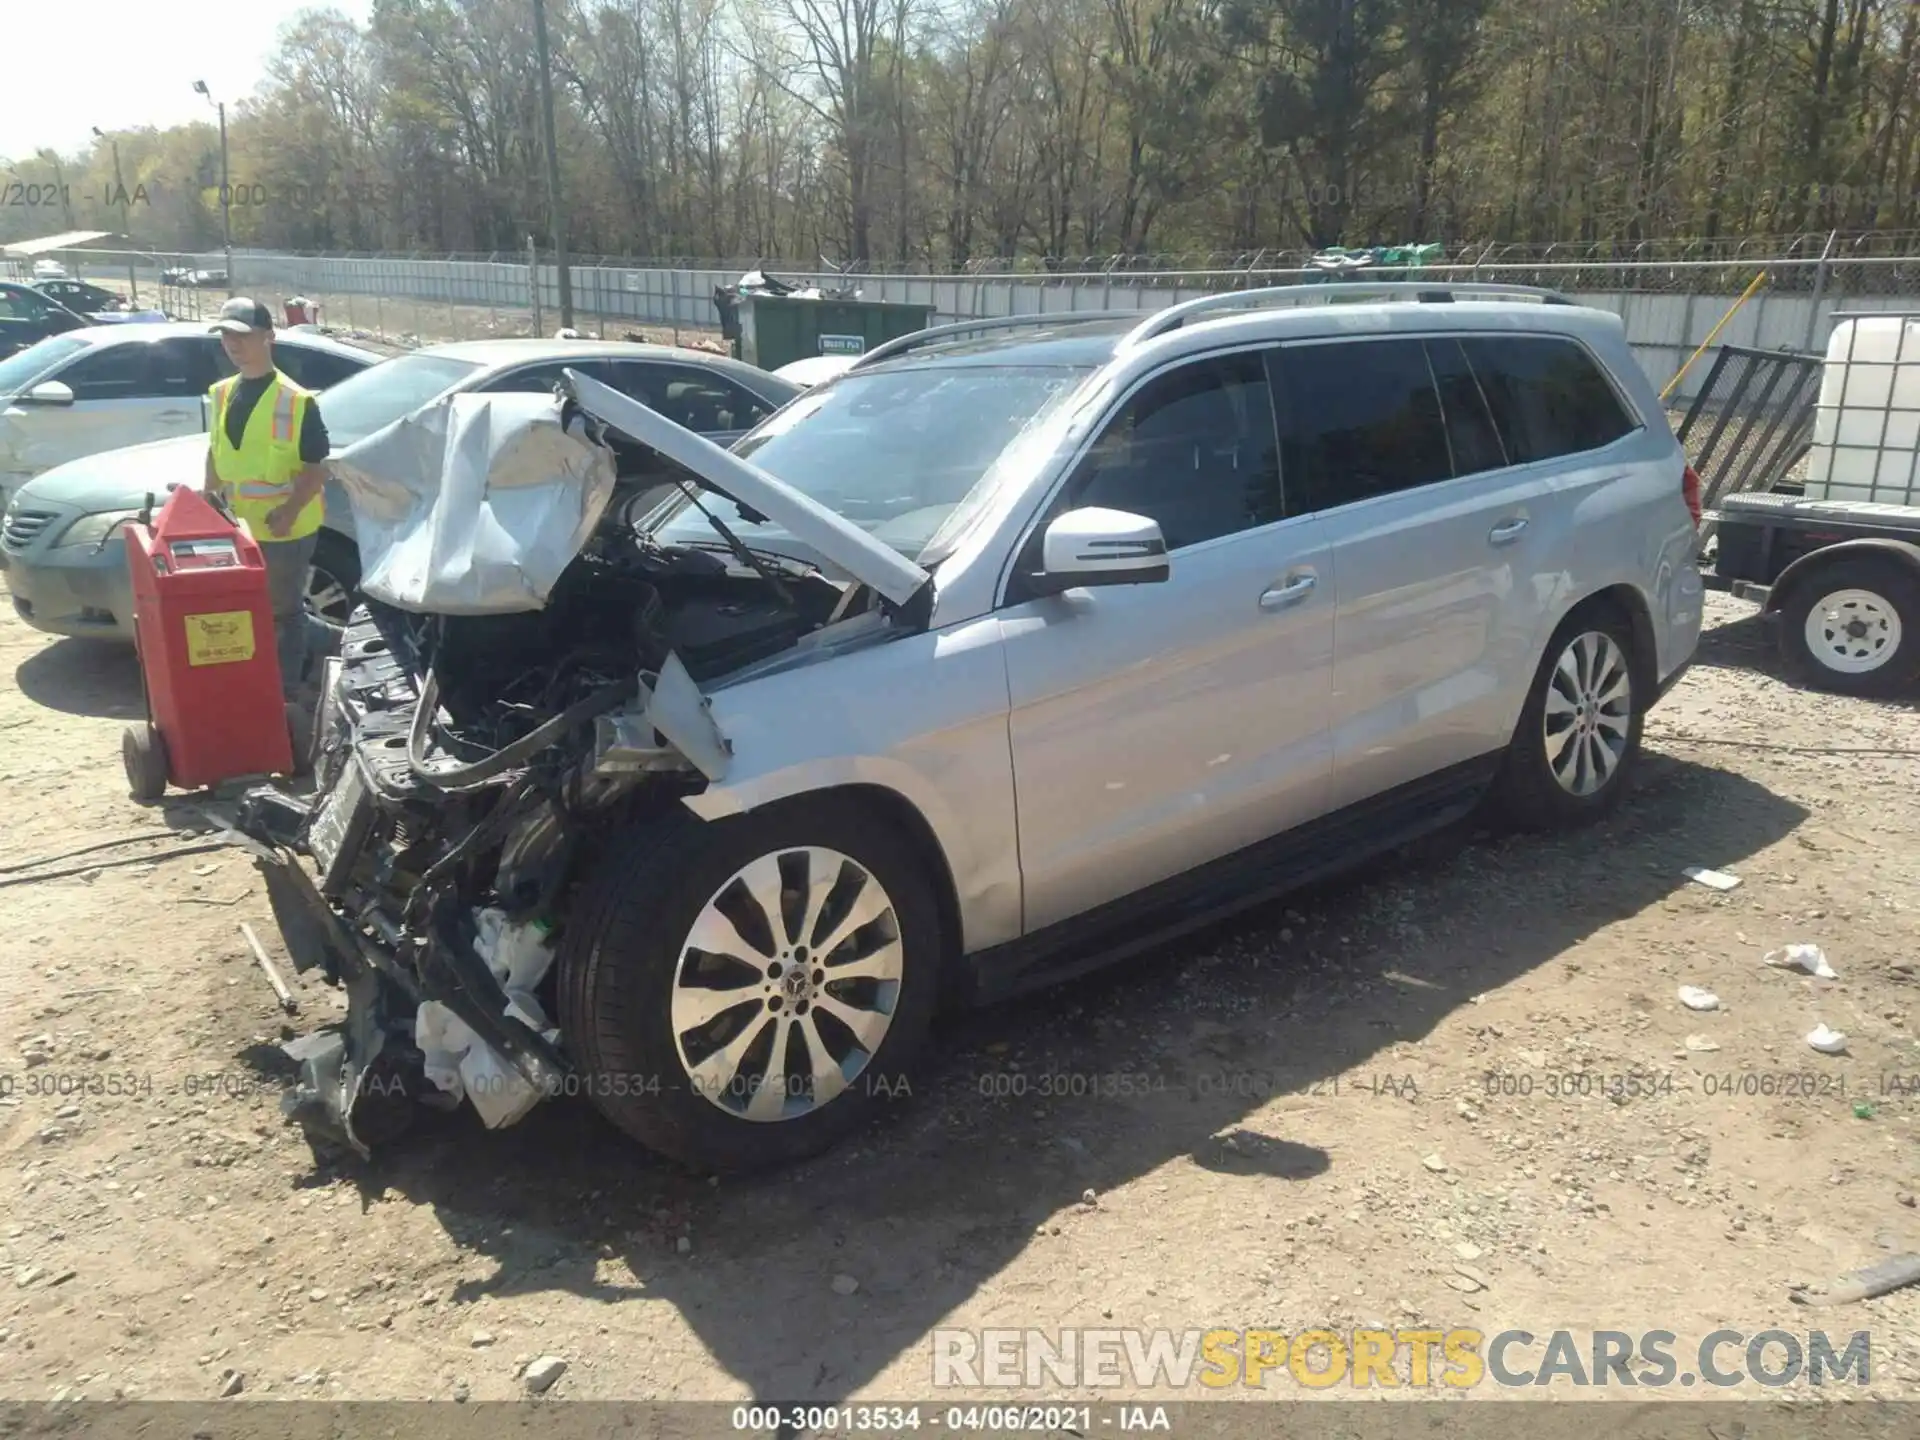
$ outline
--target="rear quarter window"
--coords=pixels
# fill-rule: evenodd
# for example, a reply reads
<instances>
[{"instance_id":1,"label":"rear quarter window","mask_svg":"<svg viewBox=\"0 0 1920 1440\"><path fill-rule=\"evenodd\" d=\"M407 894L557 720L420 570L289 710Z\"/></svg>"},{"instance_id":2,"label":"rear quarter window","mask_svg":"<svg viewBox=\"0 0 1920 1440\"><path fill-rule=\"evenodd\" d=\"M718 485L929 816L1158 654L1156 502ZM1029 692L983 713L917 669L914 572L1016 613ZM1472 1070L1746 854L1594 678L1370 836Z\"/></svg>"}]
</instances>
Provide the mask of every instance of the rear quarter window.
<instances>
[{"instance_id":1,"label":"rear quarter window","mask_svg":"<svg viewBox=\"0 0 1920 1440\"><path fill-rule=\"evenodd\" d=\"M1624 406L1605 372L1583 347L1570 339L1547 336L1468 337L1462 341L1511 463L1522 464L1597 450L1634 431L1640 424Z\"/></svg>"}]
</instances>

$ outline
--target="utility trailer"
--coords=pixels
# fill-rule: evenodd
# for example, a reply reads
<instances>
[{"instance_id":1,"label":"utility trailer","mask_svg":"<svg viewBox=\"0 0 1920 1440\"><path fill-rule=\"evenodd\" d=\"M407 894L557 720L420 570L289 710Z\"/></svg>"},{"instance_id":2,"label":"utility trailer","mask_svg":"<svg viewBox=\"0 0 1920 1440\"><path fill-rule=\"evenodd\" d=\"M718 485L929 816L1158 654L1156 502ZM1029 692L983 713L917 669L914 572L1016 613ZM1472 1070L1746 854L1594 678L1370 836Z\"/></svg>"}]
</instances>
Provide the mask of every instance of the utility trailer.
<instances>
[{"instance_id":1,"label":"utility trailer","mask_svg":"<svg viewBox=\"0 0 1920 1440\"><path fill-rule=\"evenodd\" d=\"M1796 484L1777 476L1773 490L1726 494L1703 517L1702 534L1713 542L1706 584L1757 601L1777 629L1778 646L1794 672L1816 687L1853 695L1887 697L1920 688L1920 314L1839 314L1821 368L1804 479Z\"/></svg>"},{"instance_id":2,"label":"utility trailer","mask_svg":"<svg viewBox=\"0 0 1920 1440\"><path fill-rule=\"evenodd\" d=\"M1829 501L1770 492L1727 496L1717 514L1717 550L1707 584L1757 602L1775 623L1781 654L1800 677L1819 688L1863 696L1892 696L1920 686L1920 507L1867 502Z\"/></svg>"}]
</instances>

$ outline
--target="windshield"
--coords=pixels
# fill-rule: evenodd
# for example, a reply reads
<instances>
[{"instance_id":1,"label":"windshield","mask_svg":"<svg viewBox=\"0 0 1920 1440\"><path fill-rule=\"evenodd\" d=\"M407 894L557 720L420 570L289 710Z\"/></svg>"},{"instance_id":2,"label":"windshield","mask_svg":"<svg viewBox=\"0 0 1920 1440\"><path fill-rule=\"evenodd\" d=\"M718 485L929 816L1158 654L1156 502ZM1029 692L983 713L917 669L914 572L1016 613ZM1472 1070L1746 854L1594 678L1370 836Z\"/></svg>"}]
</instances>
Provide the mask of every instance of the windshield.
<instances>
[{"instance_id":1,"label":"windshield","mask_svg":"<svg viewBox=\"0 0 1920 1440\"><path fill-rule=\"evenodd\" d=\"M480 369L477 363L415 353L376 363L329 388L322 397L322 414L336 450L354 443L411 413Z\"/></svg>"},{"instance_id":2,"label":"windshield","mask_svg":"<svg viewBox=\"0 0 1920 1440\"><path fill-rule=\"evenodd\" d=\"M734 447L734 452L911 558L919 554L947 517L977 486L1012 443L1082 381L1087 368L957 366L850 375L799 397ZM713 539L712 527L698 510L682 504L655 535L668 544ZM748 544L781 534L777 526L751 519L730 502L711 498L703 501Z\"/></svg>"},{"instance_id":3,"label":"windshield","mask_svg":"<svg viewBox=\"0 0 1920 1440\"><path fill-rule=\"evenodd\" d=\"M44 339L0 361L0 395L14 395L23 392L30 384L62 361L89 347L91 341L70 335L61 335Z\"/></svg>"}]
</instances>

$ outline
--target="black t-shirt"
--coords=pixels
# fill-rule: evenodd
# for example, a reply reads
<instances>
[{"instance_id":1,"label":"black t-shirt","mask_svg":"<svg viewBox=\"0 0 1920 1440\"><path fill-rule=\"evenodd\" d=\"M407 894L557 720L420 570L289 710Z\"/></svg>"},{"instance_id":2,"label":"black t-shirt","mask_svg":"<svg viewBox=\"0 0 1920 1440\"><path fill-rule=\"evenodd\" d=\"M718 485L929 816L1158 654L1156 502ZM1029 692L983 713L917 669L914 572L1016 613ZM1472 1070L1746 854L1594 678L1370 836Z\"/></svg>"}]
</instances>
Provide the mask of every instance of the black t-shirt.
<instances>
[{"instance_id":1,"label":"black t-shirt","mask_svg":"<svg viewBox=\"0 0 1920 1440\"><path fill-rule=\"evenodd\" d=\"M226 409L226 431L230 444L237 449L241 446L246 424L255 406L274 378L270 375L256 379L239 377ZM305 408L299 446L300 459L310 466L326 459L330 452L330 441L321 416L317 398L309 396Z\"/></svg>"}]
</instances>

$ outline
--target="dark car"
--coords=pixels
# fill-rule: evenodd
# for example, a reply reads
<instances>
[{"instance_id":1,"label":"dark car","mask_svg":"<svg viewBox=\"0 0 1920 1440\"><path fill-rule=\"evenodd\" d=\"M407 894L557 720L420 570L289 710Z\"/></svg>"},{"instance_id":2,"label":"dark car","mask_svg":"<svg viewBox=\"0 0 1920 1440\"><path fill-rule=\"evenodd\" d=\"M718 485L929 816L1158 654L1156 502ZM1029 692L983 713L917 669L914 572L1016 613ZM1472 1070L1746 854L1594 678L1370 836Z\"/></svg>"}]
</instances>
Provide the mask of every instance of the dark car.
<instances>
[{"instance_id":1,"label":"dark car","mask_svg":"<svg viewBox=\"0 0 1920 1440\"><path fill-rule=\"evenodd\" d=\"M83 315L124 312L131 308L125 297L95 285L71 279L37 281L29 287L70 310Z\"/></svg>"},{"instance_id":2,"label":"dark car","mask_svg":"<svg viewBox=\"0 0 1920 1440\"><path fill-rule=\"evenodd\" d=\"M85 328L97 323L31 286L14 282L0 281L0 359L52 336Z\"/></svg>"}]
</instances>

